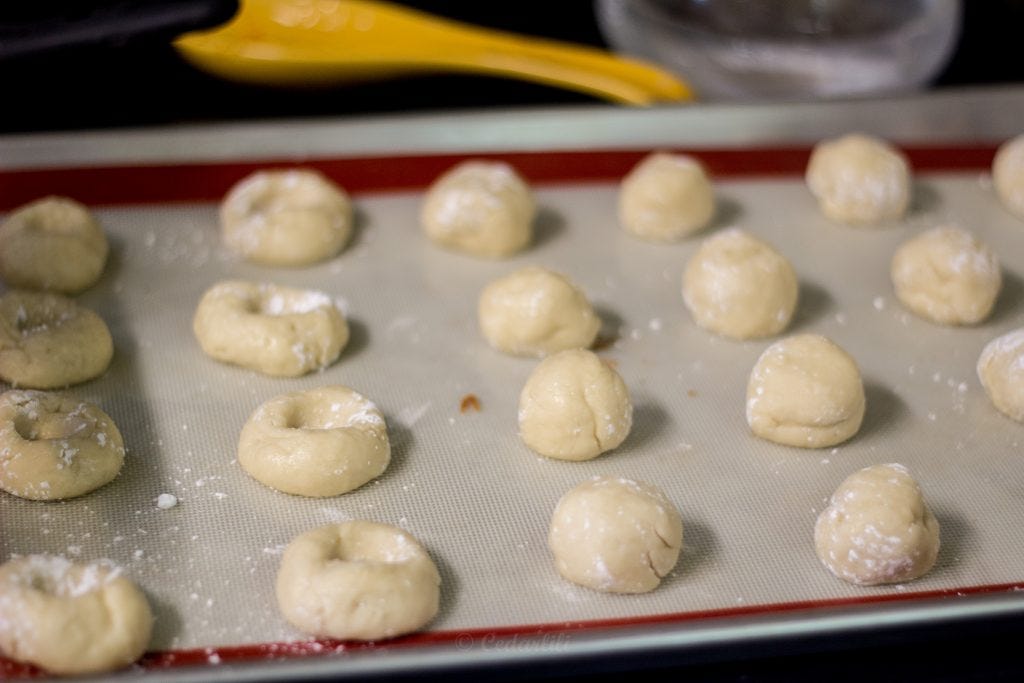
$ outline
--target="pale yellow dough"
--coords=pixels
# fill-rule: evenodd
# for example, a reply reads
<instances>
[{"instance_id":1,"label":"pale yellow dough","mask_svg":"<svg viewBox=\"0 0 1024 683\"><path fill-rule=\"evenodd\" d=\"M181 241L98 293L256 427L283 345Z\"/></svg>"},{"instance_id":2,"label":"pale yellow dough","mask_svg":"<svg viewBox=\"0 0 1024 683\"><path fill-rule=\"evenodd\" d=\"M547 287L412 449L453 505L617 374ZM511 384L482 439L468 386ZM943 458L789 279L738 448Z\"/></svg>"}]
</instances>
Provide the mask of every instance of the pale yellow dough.
<instances>
[{"instance_id":1,"label":"pale yellow dough","mask_svg":"<svg viewBox=\"0 0 1024 683\"><path fill-rule=\"evenodd\" d=\"M306 169L258 171L238 182L228 193L222 203L220 212L222 237L226 246L249 261L269 266L303 266L328 259L339 253L348 241L352 232L353 212L350 201L345 191L316 171Z\"/></svg>"},{"instance_id":2,"label":"pale yellow dough","mask_svg":"<svg viewBox=\"0 0 1024 683\"><path fill-rule=\"evenodd\" d=\"M491 346L502 352L519 356L545 356L565 349L590 347L597 335L601 324L585 294L564 275L539 267L526 267L491 282L481 293L478 304L478 318L481 331Z\"/></svg>"},{"instance_id":3,"label":"pale yellow dough","mask_svg":"<svg viewBox=\"0 0 1024 683\"><path fill-rule=\"evenodd\" d=\"M69 198L52 196L33 201L13 211L0 226L0 277L9 287L55 291L70 294L80 292L96 283L103 271L109 250L106 237L101 227L85 206Z\"/></svg>"},{"instance_id":4,"label":"pale yellow dough","mask_svg":"<svg viewBox=\"0 0 1024 683\"><path fill-rule=\"evenodd\" d=\"M977 374L990 400L999 411L1018 422L1024 422L1024 327L1005 334L989 342L980 354L977 364Z\"/></svg>"},{"instance_id":5,"label":"pale yellow dough","mask_svg":"<svg viewBox=\"0 0 1024 683\"><path fill-rule=\"evenodd\" d=\"M96 313L59 294L24 291L12 291L0 296L0 378L15 386L42 389L65 387L84 382L99 376L108 368L113 355L113 342L106 324Z\"/></svg>"},{"instance_id":6,"label":"pale yellow dough","mask_svg":"<svg viewBox=\"0 0 1024 683\"><path fill-rule=\"evenodd\" d=\"M715 213L715 202L713 186L700 162L687 155L656 152L647 156L623 178L619 194L618 212L620 225L629 233L639 238L655 242L672 242L703 229L709 224Z\"/></svg>"},{"instance_id":7,"label":"pale yellow dough","mask_svg":"<svg viewBox=\"0 0 1024 683\"><path fill-rule=\"evenodd\" d=\"M321 292L268 284L239 281L225 281L216 284L204 293L197 307L193 322L194 333L203 351L216 360L252 369L267 375L282 377L297 377L329 366L339 357L349 338L349 329L344 316L329 296Z\"/></svg>"},{"instance_id":8,"label":"pale yellow dough","mask_svg":"<svg viewBox=\"0 0 1024 683\"><path fill-rule=\"evenodd\" d=\"M484 258L505 258L523 250L531 241L536 210L535 202L529 186L510 165L502 162L471 160L459 164L442 175L429 188L421 212L421 223L428 238L442 247Z\"/></svg>"},{"instance_id":9,"label":"pale yellow dough","mask_svg":"<svg viewBox=\"0 0 1024 683\"><path fill-rule=\"evenodd\" d=\"M860 134L850 134L839 138L820 142L813 150L806 172L806 182L825 216L834 221L847 224L865 226L900 219L909 207L911 195L911 170L906 157L892 145L876 137Z\"/></svg>"},{"instance_id":10,"label":"pale yellow dough","mask_svg":"<svg viewBox=\"0 0 1024 683\"><path fill-rule=\"evenodd\" d=\"M34 664L53 674L64 675L98 674L128 666L143 654L150 639L153 617L145 596L134 583L122 575L121 570L109 562L74 563L62 557L49 555L30 555L15 558L0 566L0 653L16 661Z\"/></svg>"},{"instance_id":11,"label":"pale yellow dough","mask_svg":"<svg viewBox=\"0 0 1024 683\"><path fill-rule=\"evenodd\" d=\"M570 490L558 502L551 521L548 541L558 572L567 580L594 590L616 593L641 593L653 590L676 564L683 543L683 524L678 511L661 490L651 484L621 478L597 476Z\"/></svg>"},{"instance_id":12,"label":"pale yellow dough","mask_svg":"<svg viewBox=\"0 0 1024 683\"><path fill-rule=\"evenodd\" d=\"M1019 218L1024 219L1024 134L1003 143L998 150L994 159L992 170L993 180L997 194L1006 208Z\"/></svg>"},{"instance_id":13,"label":"pale yellow dough","mask_svg":"<svg viewBox=\"0 0 1024 683\"><path fill-rule=\"evenodd\" d=\"M342 386L329 386L277 396L261 405L251 416L241 431L238 447L238 461L248 474L267 486L291 494L314 497L334 496L353 490L383 473L390 461L390 448L384 417L373 403L353 390Z\"/></svg>"},{"instance_id":14,"label":"pale yellow dough","mask_svg":"<svg viewBox=\"0 0 1024 683\"><path fill-rule=\"evenodd\" d=\"M723 231L705 240L688 263L683 278L683 301L697 324L710 331L736 340L772 336L784 330L789 325L797 305L799 289L796 273L787 259L769 245L743 230L733 228Z\"/></svg>"},{"instance_id":15,"label":"pale yellow dough","mask_svg":"<svg viewBox=\"0 0 1024 683\"><path fill-rule=\"evenodd\" d=\"M581 461L588 460L617 447L626 439L632 426L633 410L628 389L619 374L591 351L578 349L559 352L545 359L532 372L520 394L518 415L519 433L525 444L539 454L555 459Z\"/></svg>"},{"instance_id":16,"label":"pale yellow dough","mask_svg":"<svg viewBox=\"0 0 1024 683\"><path fill-rule=\"evenodd\" d=\"M441 580L436 567L426 550L412 535L394 526L366 521L352 521L324 526L302 534L293 540L284 552L276 581L276 593L279 607L286 620L304 632L315 636L366 641L390 638L418 630L429 622L438 612Z\"/></svg>"},{"instance_id":17,"label":"pale yellow dough","mask_svg":"<svg viewBox=\"0 0 1024 683\"><path fill-rule=\"evenodd\" d=\"M748 424L755 435L780 444L808 448L821 448L836 445L852 437L859 430L865 412L866 400L860 373L855 361L848 353L827 338L813 334L802 334L783 339L773 344L762 353L751 373L747 390L746 413Z\"/></svg>"},{"instance_id":18,"label":"pale yellow dough","mask_svg":"<svg viewBox=\"0 0 1024 683\"><path fill-rule=\"evenodd\" d=\"M832 495L829 506L818 516L814 531L815 549L820 560L838 578L859 585L873 585L906 582L920 577L929 571L935 563L940 545L939 524L928 508L918 485L904 466L899 464L885 464L868 467L849 476Z\"/></svg>"}]
</instances>

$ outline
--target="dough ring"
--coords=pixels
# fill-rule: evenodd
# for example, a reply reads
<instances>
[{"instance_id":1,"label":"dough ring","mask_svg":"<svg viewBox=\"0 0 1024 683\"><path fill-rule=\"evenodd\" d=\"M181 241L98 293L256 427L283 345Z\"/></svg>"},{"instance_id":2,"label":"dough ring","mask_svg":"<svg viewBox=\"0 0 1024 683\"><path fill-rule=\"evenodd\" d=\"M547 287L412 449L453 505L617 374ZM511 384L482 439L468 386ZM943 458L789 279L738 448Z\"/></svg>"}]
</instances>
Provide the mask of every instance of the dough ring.
<instances>
[{"instance_id":1,"label":"dough ring","mask_svg":"<svg viewBox=\"0 0 1024 683\"><path fill-rule=\"evenodd\" d=\"M417 630L431 620L438 612L440 577L436 567L426 551L414 537L397 527L368 521L352 521L324 526L302 534L294 539L285 550L277 576L276 593L280 611L291 624L310 635L347 640L374 640L394 637Z\"/></svg>"},{"instance_id":2,"label":"dough ring","mask_svg":"<svg viewBox=\"0 0 1024 683\"><path fill-rule=\"evenodd\" d=\"M351 203L346 193L319 173L311 170L258 171L238 182L226 196L221 206L220 215L223 240L229 248L252 262L274 266L302 266L325 260L340 252L350 238L353 223Z\"/></svg>"},{"instance_id":3,"label":"dough ring","mask_svg":"<svg viewBox=\"0 0 1024 683\"><path fill-rule=\"evenodd\" d=\"M101 375L108 367L113 355L113 342L107 326L97 314L58 294L23 291L12 291L0 297L0 378L16 386L44 389L63 387L84 382Z\"/></svg>"},{"instance_id":4,"label":"dough ring","mask_svg":"<svg viewBox=\"0 0 1024 683\"><path fill-rule=\"evenodd\" d=\"M237 281L225 281L212 286L199 301L193 322L194 333L203 351L216 360L245 367L271 376L294 377L327 367L337 359L349 338L349 330L346 320L333 301L325 293L281 286Z\"/></svg>"},{"instance_id":5,"label":"dough ring","mask_svg":"<svg viewBox=\"0 0 1024 683\"><path fill-rule=\"evenodd\" d=\"M79 292L95 284L104 269L109 249L104 232L85 206L71 199L62 197L47 197L27 204L14 211L0 227L0 276L10 287L54 291L72 294Z\"/></svg>"},{"instance_id":6,"label":"dough ring","mask_svg":"<svg viewBox=\"0 0 1024 683\"><path fill-rule=\"evenodd\" d=\"M110 417L95 405L66 396L31 390L10 390L0 395L0 489L20 497L35 500L51 500L72 498L93 491L114 479L122 467L125 451L121 434Z\"/></svg>"},{"instance_id":7,"label":"dough ring","mask_svg":"<svg viewBox=\"0 0 1024 683\"><path fill-rule=\"evenodd\" d=\"M280 395L262 404L251 416L241 431L238 448L238 461L247 473L265 485L286 493L314 497L335 496L355 489L383 473L390 461L390 448L384 418L372 402L347 387L333 386Z\"/></svg>"},{"instance_id":8,"label":"dough ring","mask_svg":"<svg viewBox=\"0 0 1024 683\"><path fill-rule=\"evenodd\" d=\"M101 673L129 665L143 654L150 638L153 617L145 596L133 582L121 575L121 570L106 560L87 564L72 562L62 557L49 555L30 555L15 558L0 566L0 653L14 660L34 664L52 673L63 675L75 675Z\"/></svg>"}]
</instances>

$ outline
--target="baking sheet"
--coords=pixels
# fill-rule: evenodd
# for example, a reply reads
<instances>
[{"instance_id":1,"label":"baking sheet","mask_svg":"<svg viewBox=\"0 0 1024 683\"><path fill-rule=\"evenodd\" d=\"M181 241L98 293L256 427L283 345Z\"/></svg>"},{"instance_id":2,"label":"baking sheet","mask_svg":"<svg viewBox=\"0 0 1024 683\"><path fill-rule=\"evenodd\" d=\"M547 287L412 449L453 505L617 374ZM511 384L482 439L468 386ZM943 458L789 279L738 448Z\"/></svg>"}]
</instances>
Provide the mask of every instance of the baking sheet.
<instances>
[{"instance_id":1,"label":"baking sheet","mask_svg":"<svg viewBox=\"0 0 1024 683\"><path fill-rule=\"evenodd\" d=\"M352 244L336 259L304 270L274 269L240 263L219 246L215 202L103 206L96 211L112 240L112 260L101 283L79 298L106 318L115 339L116 357L108 374L70 392L102 406L120 426L130 451L117 481L86 497L49 505L0 496L0 554L51 552L85 560L107 556L143 586L157 613L153 651L208 650L212 664L220 659L217 648L306 640L278 616L272 581L285 543L306 529L342 519L370 519L403 526L424 542L441 569L443 603L432 634L514 633L523 626L640 619L662 615L742 614L755 609L1024 584L1024 477L1018 464L1022 428L991 408L973 372L977 355L988 340L1021 324L1024 265L1020 222L1000 208L984 171L932 171L918 176L913 211L903 224L880 230L855 230L823 220L798 177L718 177L720 214L708 233L675 245L650 245L627 237L615 224L615 183L591 181L536 185L540 213L535 247L507 262L480 261L438 249L423 239L418 226L420 190L358 193L358 229ZM749 435L744 418L746 376L768 341L732 342L696 328L681 305L680 273L702 237L729 226L743 226L789 256L801 279L801 302L792 331L825 333L846 348L861 365L869 397L866 421L856 438L834 449L803 451L763 442ZM518 267L537 264L564 271L587 291L616 341L601 353L614 361L633 393L636 426L623 447L586 464L552 461L531 454L516 436L516 401L535 361L505 357L489 348L476 330L476 298L484 284ZM238 431L254 407L278 393L333 383L349 385L376 401L386 416L394 450L392 465L380 479L350 494L330 499L304 499L273 492L247 477L234 460ZM604 595L568 584L556 574L544 543L551 510L563 492L597 473L654 481L678 505L685 523L684 551L675 571L652 593L636 596ZM191 318L198 298L214 281L241 278L323 290L344 301L354 334L339 362L322 373L291 380L267 378L207 359L191 336ZM933 572L911 584L871 588L849 586L828 574L814 555L810 531L829 494L847 474L870 464L895 461L911 467L942 527L942 550ZM974 329L933 326L903 311L891 293L887 262L900 241L942 222L974 230L1000 254L1007 282L992 319ZM181 503L168 511L155 507L160 493L174 493ZM466 394L478 396L482 411L462 413L459 405ZM770 167L769 152L751 150L750 162Z\"/></svg>"}]
</instances>

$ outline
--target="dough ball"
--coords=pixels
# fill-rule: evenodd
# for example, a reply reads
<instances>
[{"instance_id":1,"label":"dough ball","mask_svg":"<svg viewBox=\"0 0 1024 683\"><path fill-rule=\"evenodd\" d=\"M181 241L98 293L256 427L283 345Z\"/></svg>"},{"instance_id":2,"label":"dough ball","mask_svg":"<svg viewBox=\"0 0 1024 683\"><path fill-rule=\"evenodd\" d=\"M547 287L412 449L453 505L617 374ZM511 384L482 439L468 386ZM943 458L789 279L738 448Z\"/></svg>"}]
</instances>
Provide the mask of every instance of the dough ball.
<instances>
[{"instance_id":1,"label":"dough ball","mask_svg":"<svg viewBox=\"0 0 1024 683\"><path fill-rule=\"evenodd\" d=\"M930 321L946 325L970 325L984 320L991 312L1001 287L1001 272L995 253L970 233L954 227L940 227L925 232L906 242L896 251L891 264L891 276L896 294L902 304L916 314Z\"/></svg>"},{"instance_id":2,"label":"dough ball","mask_svg":"<svg viewBox=\"0 0 1024 683\"><path fill-rule=\"evenodd\" d=\"M28 390L11 390L0 394L0 489L19 497L36 500L53 500L71 498L91 492L114 479L122 467L125 451L121 434L111 418L97 406L68 396Z\"/></svg>"},{"instance_id":3,"label":"dough ball","mask_svg":"<svg viewBox=\"0 0 1024 683\"><path fill-rule=\"evenodd\" d=\"M90 563L74 563L62 557L49 555L29 555L15 558L0 566L0 653L16 661L33 664L57 675L97 674L128 666L143 654L151 636L153 617L145 596L117 567L106 561Z\"/></svg>"},{"instance_id":4,"label":"dough ball","mask_svg":"<svg viewBox=\"0 0 1024 683\"><path fill-rule=\"evenodd\" d=\"M623 179L619 195L619 221L625 230L636 237L656 242L676 241L708 226L715 212L715 203L713 187L701 163L695 158L685 155L660 152L648 155Z\"/></svg>"},{"instance_id":5,"label":"dough ball","mask_svg":"<svg viewBox=\"0 0 1024 683\"><path fill-rule=\"evenodd\" d=\"M904 582L918 578L928 572L935 563L939 549L939 524L926 505L920 488L904 466L899 464L883 464L865 468L849 476L832 495L829 506L819 515L814 529L815 549L819 558L830 571L839 578L858 585L873 585Z\"/></svg>"},{"instance_id":6,"label":"dough ball","mask_svg":"<svg viewBox=\"0 0 1024 683\"><path fill-rule=\"evenodd\" d=\"M555 459L581 461L591 459L620 445L626 438L632 426L632 405L627 387L617 372L589 350L576 349L559 352L545 359L532 372L520 395L518 417L520 435L527 446L539 454Z\"/></svg>"},{"instance_id":7,"label":"dough ball","mask_svg":"<svg viewBox=\"0 0 1024 683\"><path fill-rule=\"evenodd\" d=\"M984 347L977 364L977 374L990 400L999 411L1018 422L1024 422L1024 328L1020 328L994 339Z\"/></svg>"},{"instance_id":8,"label":"dough ball","mask_svg":"<svg viewBox=\"0 0 1024 683\"><path fill-rule=\"evenodd\" d=\"M1024 219L1024 134L1004 143L998 150L994 159L992 171L995 188L998 195L1006 208L1018 217Z\"/></svg>"},{"instance_id":9,"label":"dough ball","mask_svg":"<svg viewBox=\"0 0 1024 683\"><path fill-rule=\"evenodd\" d=\"M25 291L12 291L0 296L0 378L15 386L43 389L66 387L93 379L106 371L113 356L113 342L107 326L97 314L68 298L57 294Z\"/></svg>"},{"instance_id":10,"label":"dough ball","mask_svg":"<svg viewBox=\"0 0 1024 683\"><path fill-rule=\"evenodd\" d=\"M280 611L292 625L310 635L340 639L368 641L394 637L420 629L436 615L439 606L440 576L428 553L412 535L396 527L368 521L351 521L324 526L302 534L294 539L285 550L277 576L276 593Z\"/></svg>"},{"instance_id":11,"label":"dough ball","mask_svg":"<svg viewBox=\"0 0 1024 683\"><path fill-rule=\"evenodd\" d=\"M223 281L211 287L200 300L193 321L194 333L203 351L213 359L251 369L270 376L295 377L329 366L339 357L349 338L349 328L342 313L328 295L317 291L239 281Z\"/></svg>"},{"instance_id":12,"label":"dough ball","mask_svg":"<svg viewBox=\"0 0 1024 683\"><path fill-rule=\"evenodd\" d=\"M449 170L437 179L428 190L421 212L421 221L426 234L431 240L443 247L475 256L489 258L506 258L524 249L531 241L536 207L530 188L511 166L502 162L466 161Z\"/></svg>"},{"instance_id":13,"label":"dough ball","mask_svg":"<svg viewBox=\"0 0 1024 683\"><path fill-rule=\"evenodd\" d=\"M101 227L85 206L71 199L63 197L45 197L18 208L0 225L0 278L11 287L40 290L48 290L71 294L84 290L96 283L103 271L109 250L106 237Z\"/></svg>"},{"instance_id":14,"label":"dough ball","mask_svg":"<svg viewBox=\"0 0 1024 683\"><path fill-rule=\"evenodd\" d=\"M796 273L786 258L766 243L740 229L728 229L706 239L688 263L683 278L683 301L698 325L717 334L737 339L745 339L772 336L784 330L791 321L797 304L799 288Z\"/></svg>"},{"instance_id":15,"label":"dough ball","mask_svg":"<svg viewBox=\"0 0 1024 683\"><path fill-rule=\"evenodd\" d=\"M563 275L540 267L527 267L492 282L482 291L478 305L478 318L481 331L491 346L502 352L519 356L543 356L566 349L589 347L597 336L601 323L583 292Z\"/></svg>"},{"instance_id":16,"label":"dough ball","mask_svg":"<svg viewBox=\"0 0 1024 683\"><path fill-rule=\"evenodd\" d=\"M595 477L567 492L559 501L552 517L548 540L559 573L569 581L594 590L617 593L641 593L653 590L675 565L682 547L683 525L678 511L661 490L648 483L613 477Z\"/></svg>"},{"instance_id":17,"label":"dough ball","mask_svg":"<svg viewBox=\"0 0 1024 683\"><path fill-rule=\"evenodd\" d=\"M870 225L901 218L909 207L911 192L911 171L906 157L898 150L883 140L862 134L851 134L835 139L821 142L813 150L806 173L806 182L825 216L833 221L855 225Z\"/></svg>"},{"instance_id":18,"label":"dough ball","mask_svg":"<svg viewBox=\"0 0 1024 683\"><path fill-rule=\"evenodd\" d=\"M390 448L384 417L372 402L353 390L342 386L329 386L277 396L261 405L251 416L241 431L238 447L238 461L248 474L269 487L291 494L314 497L334 496L351 491L383 473L390 461Z\"/></svg>"},{"instance_id":19,"label":"dough ball","mask_svg":"<svg viewBox=\"0 0 1024 683\"><path fill-rule=\"evenodd\" d=\"M746 416L754 435L780 444L808 448L820 448L833 446L849 439L859 430L865 411L865 394L859 370L853 358L840 347L825 337L813 334L802 334L783 339L773 344L762 353L751 373L747 389Z\"/></svg>"},{"instance_id":20,"label":"dough ball","mask_svg":"<svg viewBox=\"0 0 1024 683\"><path fill-rule=\"evenodd\" d=\"M220 213L222 237L226 246L246 259L255 263L272 266L303 266L328 259L339 253L348 241L352 232L353 212L349 198L343 190L315 170L298 169L294 170L260 171L247 176L233 187L222 202Z\"/></svg>"}]
</instances>

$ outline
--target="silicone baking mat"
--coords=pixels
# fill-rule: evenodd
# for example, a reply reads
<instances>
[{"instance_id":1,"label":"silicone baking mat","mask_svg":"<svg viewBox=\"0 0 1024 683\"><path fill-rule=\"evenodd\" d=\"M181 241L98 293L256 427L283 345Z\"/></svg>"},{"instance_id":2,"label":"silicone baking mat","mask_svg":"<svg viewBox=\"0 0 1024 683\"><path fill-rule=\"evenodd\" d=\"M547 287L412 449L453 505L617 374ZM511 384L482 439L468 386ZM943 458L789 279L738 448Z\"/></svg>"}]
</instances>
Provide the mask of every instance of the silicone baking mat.
<instances>
[{"instance_id":1,"label":"silicone baking mat","mask_svg":"<svg viewBox=\"0 0 1024 683\"><path fill-rule=\"evenodd\" d=\"M343 141L329 154L257 154L243 147L244 133L226 130L240 145L237 157L157 160L149 150L133 163L130 135L116 164L89 150L64 164L10 163L0 174L0 202L5 210L44 193L68 194L92 205L112 240L111 260L100 283L78 298L105 317L117 350L108 373L69 392L103 407L122 429L129 452L120 478L89 496L45 504L0 495L0 557L45 551L83 560L109 557L144 588L156 612L155 633L142 670L198 661L209 666L253 659L342 653L337 671L359 646L308 639L285 623L275 606L273 581L283 547L299 532L337 520L368 519L402 526L424 542L442 571L442 609L426 631L384 646L378 668L395 652L441 644L457 654L524 635L549 634L567 652L580 628L656 624L693 630L728 617L765 613L789 622L847 605L913 605L922 598L1015 591L1024 585L1024 472L1018 463L1024 428L994 411L977 380L973 367L983 344L1024 321L1024 225L998 205L988 173L996 139L899 140L916 168L913 207L905 221L878 229L850 229L824 220L801 181L809 144L764 133L760 142L676 141L668 131L631 148L598 130L588 145L460 148L346 154ZM703 237L729 226L743 227L773 244L791 260L800 278L801 302L791 332L817 332L831 337L858 359L869 401L864 425L854 439L834 449L798 450L764 442L750 435L743 414L749 369L771 340L736 342L716 337L693 324L680 301L681 271ZM590 462L551 461L531 453L516 436L517 394L537 361L504 356L489 348L476 329L476 297L489 280L534 263L563 271L585 290L604 320L602 356L614 361L632 392L636 424L623 446ZM352 493L329 499L306 499L273 492L246 476L234 459L239 429L258 404L277 394L327 384L347 384L374 400L386 415L394 460L382 477ZM574 586L558 577L545 544L550 513L563 492L599 473L647 480L663 488L684 519L684 548L678 565L657 590L642 596L606 595ZM190 332L195 303L207 287L227 277L323 290L343 302L354 334L338 363L300 379L273 379L205 358ZM938 565L922 579L903 585L869 588L849 586L826 571L813 554L813 522L840 481L859 467L899 461L912 469L942 527ZM242 263L220 246L216 204L230 184L255 169L290 165L317 167L353 192L358 215L354 240L336 259L304 269L275 269ZM439 249L423 238L418 221L423 186L461 158L508 159L533 183L540 209L532 248L507 261L483 261ZM992 318L972 329L936 327L903 310L892 294L887 265L896 246L916 233L943 223L974 230L1000 255L1006 282ZM719 209L713 225L704 233L671 246L643 243L623 234L616 221L617 179L654 147L683 150L703 158L715 178ZM499 118L486 125L514 137L517 122ZM11 145L23 157L32 144L47 152L44 138ZM178 496L175 508L156 507L161 493ZM32 672L8 661L1 670L10 676ZM479 411L463 406L469 394L478 398Z\"/></svg>"}]
</instances>

